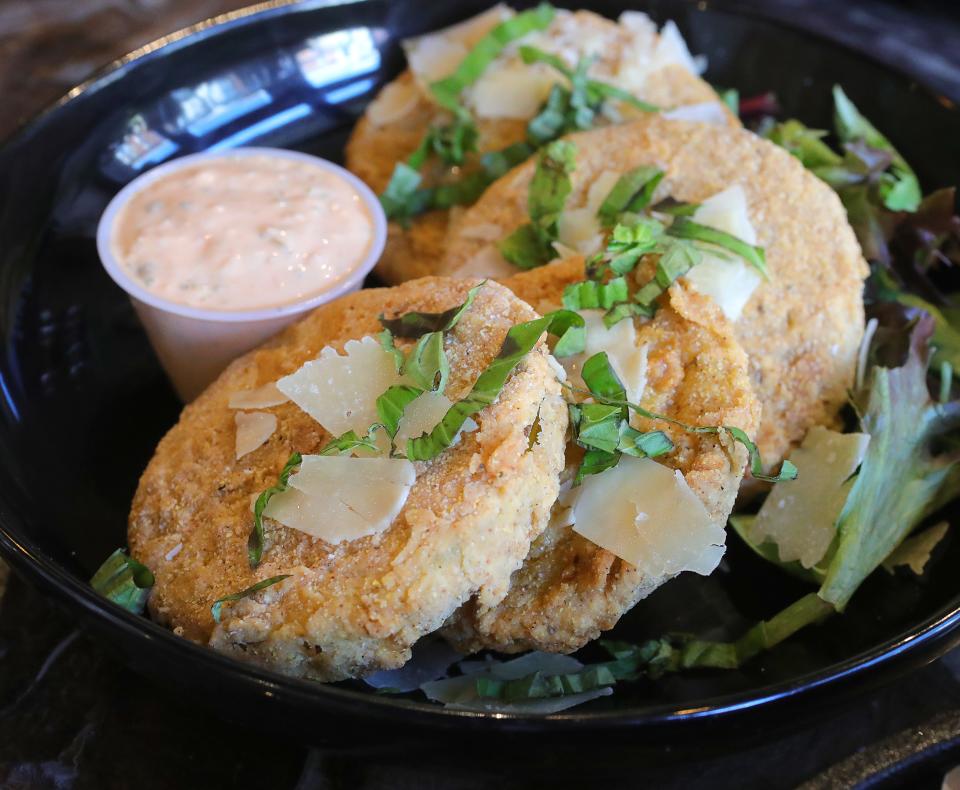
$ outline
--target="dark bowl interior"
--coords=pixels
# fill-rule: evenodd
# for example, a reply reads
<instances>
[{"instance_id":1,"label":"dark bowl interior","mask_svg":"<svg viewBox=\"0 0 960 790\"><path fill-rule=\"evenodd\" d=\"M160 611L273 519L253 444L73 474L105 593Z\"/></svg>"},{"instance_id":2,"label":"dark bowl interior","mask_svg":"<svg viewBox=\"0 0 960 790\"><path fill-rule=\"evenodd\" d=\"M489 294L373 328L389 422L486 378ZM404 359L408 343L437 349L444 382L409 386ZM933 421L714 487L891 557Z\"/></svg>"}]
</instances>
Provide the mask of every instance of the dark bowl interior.
<instances>
[{"instance_id":1,"label":"dark bowl interior","mask_svg":"<svg viewBox=\"0 0 960 790\"><path fill-rule=\"evenodd\" d=\"M361 683L324 686L293 681L234 662L184 641L95 597L85 582L107 554L125 542L126 515L139 475L180 408L123 293L103 274L95 251L93 230L108 199L138 172L170 157L219 146L253 144L292 147L338 161L353 122L374 92L404 66L398 40L475 13L484 3L431 4L363 0L325 7L319 3L274 7L201 29L112 67L35 120L0 151L0 548L14 565L79 613L141 671L242 720L291 726L301 721L336 721L338 734L370 726L555 732L701 724L764 711L777 718L805 703L809 709L929 660L960 640L959 541L948 539L923 579L877 572L855 598L847 614L802 633L739 671L699 673L618 686L614 695L546 720L459 714L410 698L375 696ZM756 18L717 11L691 2L657 0L643 5L657 21L675 18L694 52L708 54L710 82L739 88L743 95L775 90L786 114L826 128L830 123L830 87L838 81L916 167L926 189L960 183L960 114L898 73L835 45ZM636 641L677 629L726 638L798 598L806 589L755 558L732 536L726 561L712 577L681 576L641 603L614 629L615 638ZM614 17L626 4L601 1L583 4ZM315 737L331 735L331 728L314 724Z\"/></svg>"}]
</instances>

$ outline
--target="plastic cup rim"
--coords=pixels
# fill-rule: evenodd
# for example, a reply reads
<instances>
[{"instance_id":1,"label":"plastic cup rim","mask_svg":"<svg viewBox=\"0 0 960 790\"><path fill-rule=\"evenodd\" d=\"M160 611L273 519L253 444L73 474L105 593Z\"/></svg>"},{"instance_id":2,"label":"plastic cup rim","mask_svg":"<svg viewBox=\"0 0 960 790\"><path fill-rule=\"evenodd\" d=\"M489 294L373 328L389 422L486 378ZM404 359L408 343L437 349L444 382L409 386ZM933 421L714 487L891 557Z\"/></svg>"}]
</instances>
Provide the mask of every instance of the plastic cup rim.
<instances>
[{"instance_id":1,"label":"plastic cup rim","mask_svg":"<svg viewBox=\"0 0 960 790\"><path fill-rule=\"evenodd\" d=\"M217 151L206 151L182 156L159 165L137 176L123 187L111 200L100 217L96 234L96 245L103 268L115 283L131 297L157 310L195 320L224 323L269 321L302 313L354 290L375 265L386 245L387 221L378 197L356 176L339 165L317 156L287 149L249 146ZM373 237L367 254L351 274L328 289L301 300L267 308L236 310L211 310L183 304L158 296L137 283L124 272L112 250L112 236L117 215L138 192L171 173L209 159L264 156L309 162L343 178L357 191L370 213L373 224Z\"/></svg>"}]
</instances>

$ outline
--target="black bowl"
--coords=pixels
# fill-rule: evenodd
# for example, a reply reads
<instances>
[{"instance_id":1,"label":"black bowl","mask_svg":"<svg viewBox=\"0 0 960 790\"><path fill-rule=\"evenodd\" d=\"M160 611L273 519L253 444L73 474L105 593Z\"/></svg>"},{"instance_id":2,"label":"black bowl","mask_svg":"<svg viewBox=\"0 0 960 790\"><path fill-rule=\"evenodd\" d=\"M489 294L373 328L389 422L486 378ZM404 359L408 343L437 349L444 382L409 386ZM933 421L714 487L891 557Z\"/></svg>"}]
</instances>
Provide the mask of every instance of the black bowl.
<instances>
[{"instance_id":1,"label":"black bowl","mask_svg":"<svg viewBox=\"0 0 960 790\"><path fill-rule=\"evenodd\" d=\"M334 737L375 727L407 732L549 732L555 735L640 728L671 736L677 729L794 713L801 707L814 714L829 702L931 660L960 641L959 541L947 541L935 566L921 579L877 573L862 587L846 614L802 633L738 671L706 672L618 686L614 695L547 719L450 711L415 698L376 696L361 683L324 685L296 681L233 661L121 610L95 595L85 581L112 550L125 542L126 513L138 479L157 442L180 410L124 295L101 270L94 245L94 227L108 199L135 174L162 160L198 150L252 143L300 148L337 161L353 122L376 89L403 66L398 40L478 12L484 3L430 4L360 0L343 3L270 4L177 34L121 60L34 120L0 149L0 550L15 567L79 614L140 671L242 720L289 728L302 737ZM694 50L710 56L710 81L750 94L774 89L788 115L828 127L831 85L838 81L915 165L926 189L960 182L960 114L899 74L833 44L748 16L730 14L681 0L646 3L652 17L676 19ZM711 578L680 577L637 606L612 633L633 642L678 629L727 638L796 599L805 589L754 557L732 537L726 561ZM601 1L585 4L614 17L624 4Z\"/></svg>"}]
</instances>

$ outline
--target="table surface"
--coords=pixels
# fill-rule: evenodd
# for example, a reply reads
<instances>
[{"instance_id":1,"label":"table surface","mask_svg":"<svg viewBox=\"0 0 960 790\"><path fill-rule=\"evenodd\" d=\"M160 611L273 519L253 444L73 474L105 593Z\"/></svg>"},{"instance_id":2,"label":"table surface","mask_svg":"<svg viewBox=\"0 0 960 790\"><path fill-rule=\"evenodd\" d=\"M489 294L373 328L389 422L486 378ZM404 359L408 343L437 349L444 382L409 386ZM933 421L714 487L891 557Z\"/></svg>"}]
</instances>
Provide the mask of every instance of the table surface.
<instances>
[{"instance_id":1,"label":"table surface","mask_svg":"<svg viewBox=\"0 0 960 790\"><path fill-rule=\"evenodd\" d=\"M304 788L311 787L482 788L495 781L504 787L529 787L547 782L554 786L620 786L626 780L663 787L789 787L808 780L811 787L849 787L879 768L960 729L960 651L831 713L824 723L765 734L764 740L708 748L695 760L677 760L671 748L614 749L564 756L554 750L529 748L517 760L477 759L477 755L382 743L364 743L351 750L314 748L236 727L149 684L111 657L109 649L75 628L74 620L20 579L9 578L0 561L0 784L6 788L245 787ZM173 30L247 3L229 0L0 0L0 91L6 106L0 117L0 138L12 133L21 122L111 60ZM715 5L735 7L781 19L871 53L908 72L953 100L960 100L960 18L950 1L913 3L876 0L715 0Z\"/></svg>"}]
</instances>

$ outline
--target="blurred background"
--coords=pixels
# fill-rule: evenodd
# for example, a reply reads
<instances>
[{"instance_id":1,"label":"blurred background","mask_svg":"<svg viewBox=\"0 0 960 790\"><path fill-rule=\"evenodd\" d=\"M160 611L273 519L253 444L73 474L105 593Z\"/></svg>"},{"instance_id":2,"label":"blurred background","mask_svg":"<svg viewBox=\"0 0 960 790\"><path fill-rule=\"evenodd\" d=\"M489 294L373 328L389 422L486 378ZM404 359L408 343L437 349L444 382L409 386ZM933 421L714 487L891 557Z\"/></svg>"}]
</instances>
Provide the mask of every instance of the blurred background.
<instances>
[{"instance_id":1,"label":"blurred background","mask_svg":"<svg viewBox=\"0 0 960 790\"><path fill-rule=\"evenodd\" d=\"M103 65L149 42L204 19L249 5L245 0L0 0L0 93L5 103L0 118L0 137L6 137L22 121L63 94ZM699 4L735 8L779 19L858 47L920 77L940 92L956 97L960 89L960 60L953 53L960 41L960 2L953 0L703 0ZM645 4L638 0L637 7L641 10Z\"/></svg>"}]
</instances>

